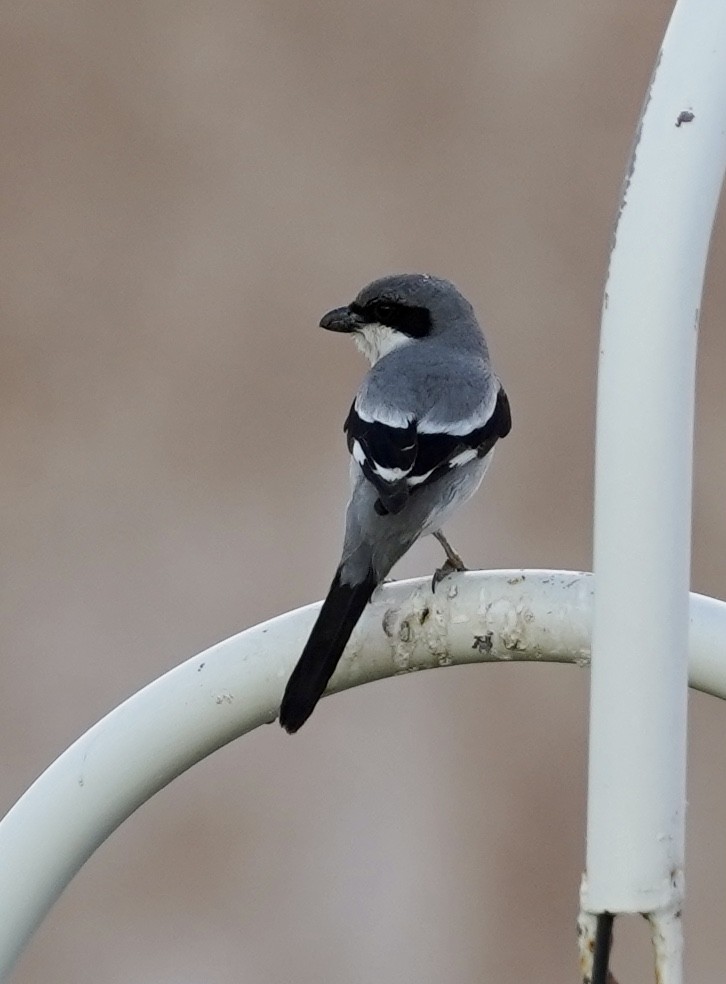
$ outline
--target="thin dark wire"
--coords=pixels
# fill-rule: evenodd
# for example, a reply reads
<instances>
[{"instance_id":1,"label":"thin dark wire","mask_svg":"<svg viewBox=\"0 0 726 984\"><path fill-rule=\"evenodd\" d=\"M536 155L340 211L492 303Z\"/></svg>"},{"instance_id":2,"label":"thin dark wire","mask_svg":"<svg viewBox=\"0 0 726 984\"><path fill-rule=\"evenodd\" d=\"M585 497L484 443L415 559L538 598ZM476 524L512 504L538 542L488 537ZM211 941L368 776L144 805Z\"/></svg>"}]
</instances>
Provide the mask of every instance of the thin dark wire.
<instances>
[{"instance_id":1,"label":"thin dark wire","mask_svg":"<svg viewBox=\"0 0 726 984\"><path fill-rule=\"evenodd\" d=\"M594 953L593 958L593 966L591 984L608 984L608 977L609 961L612 938L612 932L614 917L612 913L606 912L597 915Z\"/></svg>"}]
</instances>

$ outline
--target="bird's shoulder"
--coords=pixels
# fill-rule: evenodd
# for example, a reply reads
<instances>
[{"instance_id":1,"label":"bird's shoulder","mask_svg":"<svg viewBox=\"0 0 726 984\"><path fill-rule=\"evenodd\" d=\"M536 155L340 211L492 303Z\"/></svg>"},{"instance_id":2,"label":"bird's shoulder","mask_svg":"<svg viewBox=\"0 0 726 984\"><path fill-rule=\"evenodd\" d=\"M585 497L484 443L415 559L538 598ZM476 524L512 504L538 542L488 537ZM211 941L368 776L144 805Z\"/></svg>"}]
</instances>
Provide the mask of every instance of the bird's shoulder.
<instances>
[{"instance_id":1,"label":"bird's shoulder","mask_svg":"<svg viewBox=\"0 0 726 984\"><path fill-rule=\"evenodd\" d=\"M370 369L357 394L355 404L359 411L369 417L405 426L412 421L440 424L455 423L471 418L475 420L488 417L495 404L500 384L486 355L475 351L453 352L441 346L428 347L413 345L394 351L380 360Z\"/></svg>"}]
</instances>

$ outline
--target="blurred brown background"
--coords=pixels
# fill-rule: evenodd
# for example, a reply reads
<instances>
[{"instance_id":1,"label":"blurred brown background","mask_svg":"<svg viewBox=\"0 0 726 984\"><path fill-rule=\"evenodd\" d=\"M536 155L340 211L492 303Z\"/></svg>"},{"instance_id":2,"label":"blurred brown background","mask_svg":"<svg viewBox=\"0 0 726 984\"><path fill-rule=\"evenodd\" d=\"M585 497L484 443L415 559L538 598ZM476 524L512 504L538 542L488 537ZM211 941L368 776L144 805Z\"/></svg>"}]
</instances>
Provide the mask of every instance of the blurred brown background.
<instances>
[{"instance_id":1,"label":"blurred brown background","mask_svg":"<svg viewBox=\"0 0 726 984\"><path fill-rule=\"evenodd\" d=\"M471 565L590 568L594 390L599 310L610 229L634 124L671 4L661 0L448 3L258 0L197 3L6 0L0 8L1 181L0 670L3 811L66 745L120 700L179 661L241 628L323 595L337 560L348 472L341 423L365 366L351 345L316 328L320 315L382 272L422 269L453 278L477 305L514 409L515 430L501 448L485 489L449 531ZM184 984L393 981L414 984L577 980L574 923L583 855L587 676L569 667L460 668L377 684L327 701L294 740L270 726L220 752L157 796L103 846L56 905L17 967L15 982ZM700 982L723 981L726 879L726 707L697 695L692 700L687 933L689 977ZM726 597L724 334L726 242L722 220L715 236L702 327L695 497L694 588ZM618 928L614 968L623 981L651 979L645 925L634 919ZM434 544L424 543L399 568L400 575L429 572L439 558Z\"/></svg>"}]
</instances>

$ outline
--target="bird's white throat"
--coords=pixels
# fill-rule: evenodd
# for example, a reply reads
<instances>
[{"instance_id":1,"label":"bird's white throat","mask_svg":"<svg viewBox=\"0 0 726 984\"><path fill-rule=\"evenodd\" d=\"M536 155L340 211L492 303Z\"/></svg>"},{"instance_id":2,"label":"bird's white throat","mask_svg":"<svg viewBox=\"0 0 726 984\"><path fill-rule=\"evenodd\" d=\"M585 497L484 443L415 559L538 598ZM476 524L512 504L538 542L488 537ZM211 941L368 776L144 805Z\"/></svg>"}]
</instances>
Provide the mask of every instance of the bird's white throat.
<instances>
[{"instance_id":1,"label":"bird's white throat","mask_svg":"<svg viewBox=\"0 0 726 984\"><path fill-rule=\"evenodd\" d=\"M394 350L410 343L413 340L404 334L389 327L378 323L370 323L354 333L354 341L358 348L369 361L373 365L381 358Z\"/></svg>"}]
</instances>

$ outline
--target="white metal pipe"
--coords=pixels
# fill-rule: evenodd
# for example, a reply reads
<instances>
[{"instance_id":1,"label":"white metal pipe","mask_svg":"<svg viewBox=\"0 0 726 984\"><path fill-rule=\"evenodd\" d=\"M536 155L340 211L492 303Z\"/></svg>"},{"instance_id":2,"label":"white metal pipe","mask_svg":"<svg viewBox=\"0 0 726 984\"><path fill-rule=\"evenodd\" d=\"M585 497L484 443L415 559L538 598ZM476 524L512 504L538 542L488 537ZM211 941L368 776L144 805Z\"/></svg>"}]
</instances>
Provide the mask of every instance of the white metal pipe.
<instances>
[{"instance_id":1,"label":"white metal pipe","mask_svg":"<svg viewBox=\"0 0 726 984\"><path fill-rule=\"evenodd\" d=\"M679 906L684 844L688 592L690 563L692 439L698 317L709 241L726 163L726 4L721 0L678 0L648 91L625 187L613 245L603 310L598 391L595 524L595 570L597 581L594 616L589 771L587 873L583 902L590 912L649 912Z\"/></svg>"},{"instance_id":2,"label":"white metal pipe","mask_svg":"<svg viewBox=\"0 0 726 984\"><path fill-rule=\"evenodd\" d=\"M655 979L658 984L674 984L682 978L683 950L682 908L678 905L671 906L648 913L655 960Z\"/></svg>"},{"instance_id":3,"label":"white metal pipe","mask_svg":"<svg viewBox=\"0 0 726 984\"><path fill-rule=\"evenodd\" d=\"M276 717L283 687L320 607L316 604L284 615L240 633L181 664L121 704L76 741L34 783L0 823L0 979L4 980L21 949L67 883L110 833L150 797L178 775L221 746ZM462 574L443 582L432 596L429 578L388 584L378 592L355 632L330 686L332 691L415 670L466 663L521 660L568 662L583 666L589 663L593 578L588 574L558 571L499 571ZM690 673L693 686L726 699L726 603L691 595Z\"/></svg>"}]
</instances>

